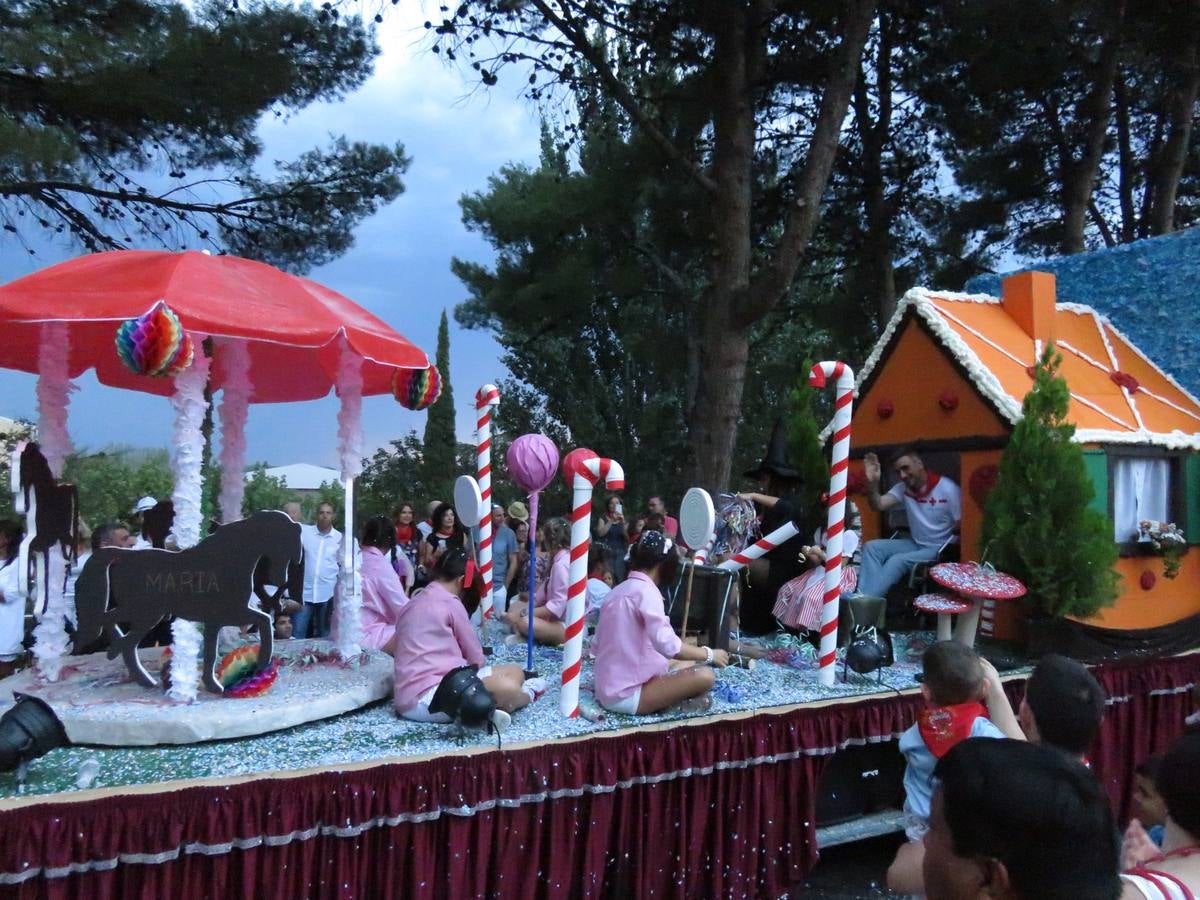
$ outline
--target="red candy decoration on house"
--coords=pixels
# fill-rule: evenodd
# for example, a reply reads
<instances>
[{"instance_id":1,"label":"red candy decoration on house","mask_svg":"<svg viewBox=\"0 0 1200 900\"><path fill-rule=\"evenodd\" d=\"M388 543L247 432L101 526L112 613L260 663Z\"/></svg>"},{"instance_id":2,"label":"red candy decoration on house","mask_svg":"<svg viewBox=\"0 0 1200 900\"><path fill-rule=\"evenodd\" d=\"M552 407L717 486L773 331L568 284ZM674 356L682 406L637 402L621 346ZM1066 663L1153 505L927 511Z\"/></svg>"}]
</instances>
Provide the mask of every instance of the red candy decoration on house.
<instances>
[{"instance_id":1,"label":"red candy decoration on house","mask_svg":"<svg viewBox=\"0 0 1200 900\"><path fill-rule=\"evenodd\" d=\"M1152 590L1157 581L1157 577L1153 571L1145 570L1141 575L1139 581L1140 587L1146 591Z\"/></svg>"},{"instance_id":2,"label":"red candy decoration on house","mask_svg":"<svg viewBox=\"0 0 1200 900\"><path fill-rule=\"evenodd\" d=\"M1128 373L1116 370L1111 372L1109 376L1112 381L1119 386L1124 388L1132 394L1138 392L1140 388L1140 384L1136 378Z\"/></svg>"},{"instance_id":3,"label":"red candy decoration on house","mask_svg":"<svg viewBox=\"0 0 1200 900\"><path fill-rule=\"evenodd\" d=\"M876 412L880 419L887 419L891 417L895 410L893 402L887 398L879 401L876 407Z\"/></svg>"},{"instance_id":4,"label":"red candy decoration on house","mask_svg":"<svg viewBox=\"0 0 1200 900\"><path fill-rule=\"evenodd\" d=\"M958 407L959 403L959 398L956 392L950 389L944 389L938 397L938 404L943 410L952 411Z\"/></svg>"}]
</instances>

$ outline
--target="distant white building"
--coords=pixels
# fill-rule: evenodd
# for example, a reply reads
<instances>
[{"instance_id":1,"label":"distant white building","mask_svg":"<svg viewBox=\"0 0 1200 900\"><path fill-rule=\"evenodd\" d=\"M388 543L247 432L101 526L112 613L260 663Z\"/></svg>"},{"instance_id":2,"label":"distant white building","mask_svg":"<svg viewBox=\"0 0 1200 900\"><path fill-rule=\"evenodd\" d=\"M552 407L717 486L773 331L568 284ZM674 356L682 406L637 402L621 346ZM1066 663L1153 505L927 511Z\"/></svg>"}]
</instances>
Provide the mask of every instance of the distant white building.
<instances>
[{"instance_id":1,"label":"distant white building","mask_svg":"<svg viewBox=\"0 0 1200 900\"><path fill-rule=\"evenodd\" d=\"M334 468L324 467L306 463L294 464L267 468L264 474L283 481L289 489L301 495L318 491L323 483L340 483L340 472ZM246 478L251 477L248 472Z\"/></svg>"}]
</instances>

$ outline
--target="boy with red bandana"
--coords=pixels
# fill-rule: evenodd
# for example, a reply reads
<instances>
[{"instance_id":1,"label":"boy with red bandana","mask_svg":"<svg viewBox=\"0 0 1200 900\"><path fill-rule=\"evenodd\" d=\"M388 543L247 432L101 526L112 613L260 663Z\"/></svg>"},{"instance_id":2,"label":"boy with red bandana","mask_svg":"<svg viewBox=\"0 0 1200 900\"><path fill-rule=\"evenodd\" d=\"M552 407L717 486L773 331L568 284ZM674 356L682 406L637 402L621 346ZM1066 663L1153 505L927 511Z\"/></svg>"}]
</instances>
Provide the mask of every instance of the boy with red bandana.
<instances>
[{"instance_id":1,"label":"boy with red bandana","mask_svg":"<svg viewBox=\"0 0 1200 900\"><path fill-rule=\"evenodd\" d=\"M922 691L927 707L918 714L917 722L903 733L898 746L907 763L904 781L906 796L904 808L908 843L901 846L888 872L887 884L892 891L908 894L922 894L923 837L928 828L932 791L932 777L937 761L956 745L967 738L980 737L1024 739L1024 735L994 667L966 645L953 641L941 641L930 646L922 656Z\"/></svg>"}]
</instances>

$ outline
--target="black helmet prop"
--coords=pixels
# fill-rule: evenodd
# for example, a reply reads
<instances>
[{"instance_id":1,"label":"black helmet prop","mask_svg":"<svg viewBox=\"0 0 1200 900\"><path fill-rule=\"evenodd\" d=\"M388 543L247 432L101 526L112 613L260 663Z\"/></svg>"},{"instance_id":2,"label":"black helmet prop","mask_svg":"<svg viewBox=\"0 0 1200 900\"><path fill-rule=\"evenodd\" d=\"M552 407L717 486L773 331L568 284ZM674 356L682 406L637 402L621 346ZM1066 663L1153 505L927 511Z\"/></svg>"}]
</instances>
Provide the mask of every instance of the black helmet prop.
<instances>
[{"instance_id":1,"label":"black helmet prop","mask_svg":"<svg viewBox=\"0 0 1200 900\"><path fill-rule=\"evenodd\" d=\"M483 728L487 726L496 707L494 699L478 675L474 666L464 666L452 670L444 676L429 704L430 713L443 713L467 728Z\"/></svg>"}]
</instances>

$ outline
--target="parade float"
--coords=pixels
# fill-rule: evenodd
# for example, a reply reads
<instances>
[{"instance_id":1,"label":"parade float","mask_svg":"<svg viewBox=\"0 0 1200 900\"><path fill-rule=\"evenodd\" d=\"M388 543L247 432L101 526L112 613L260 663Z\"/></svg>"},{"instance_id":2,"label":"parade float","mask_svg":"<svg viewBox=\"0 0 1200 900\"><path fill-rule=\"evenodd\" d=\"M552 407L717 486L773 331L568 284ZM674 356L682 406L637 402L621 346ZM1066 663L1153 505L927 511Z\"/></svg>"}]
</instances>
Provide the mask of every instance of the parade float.
<instances>
[{"instance_id":1,"label":"parade float","mask_svg":"<svg viewBox=\"0 0 1200 900\"><path fill-rule=\"evenodd\" d=\"M622 486L621 463L584 448L560 448L541 435L521 435L493 471L490 418L503 399L492 384L477 392L477 468L455 496L469 523L484 521L493 490L526 494L535 510L539 492L561 473L574 495L566 647L507 646L488 607L481 608L481 634L495 662L516 663L552 682L547 696L516 713L504 738L397 719L388 700L331 717L323 696L349 694L353 674L376 664L357 653L352 559L346 562L337 643L248 639L214 673L204 633L176 632L170 655L122 646L113 660L42 652L35 668L0 683L0 690L43 697L13 706L0 721L0 885L19 896L208 896L237 890L259 896L726 896L739 891L774 897L794 888L813 867L832 820L856 817L890 791L872 788L881 773L850 754L863 747L888 757L922 703L914 678L928 634L898 639L895 664L863 674L837 663L839 547L853 446L872 430L853 411L853 372L845 363L821 363L811 382L831 388L836 412L826 531L832 536L824 574L819 648L785 640L762 646L758 667L722 669L708 710L636 717L602 712L592 699L583 599L593 490ZM358 343L350 327L259 347L243 332L227 332L165 297L201 360L207 336L214 354L204 378L134 376L116 356L114 333L164 300L156 283L152 302L110 294L128 303L66 345L56 324L88 312L54 291L44 294L11 346L0 337L0 363L37 373L48 400L39 436L50 471L66 456L64 407L70 378L91 367L104 383L185 396L180 434L192 435L207 387L232 394L222 463L237 471L240 427L249 402L320 395L336 387L344 408L338 420L349 517L358 460L357 397L390 391L405 405L421 409L437 396L436 373L417 350L398 359ZM1106 719L1092 765L1119 805L1128 803L1135 764L1173 739L1173 728L1145 729L1145 721L1180 722L1190 709L1183 686L1200 677L1200 662L1184 658L1109 664L1096 671L1109 696L1123 700ZM277 512L226 523L204 542L184 521L194 495L176 488L176 533L181 545L203 553L206 543L248 527L259 535L234 542L270 545L252 567L238 563L240 591L221 607L252 618L293 575L294 534ZM773 534L728 536L732 515L694 488L679 509L693 564L732 573L797 532L793 522ZM191 727L190 743L134 746L128 712L96 714L95 703L104 698L177 719L176 735ZM108 554L98 560L104 592L84 585L80 622L112 626L110 592L123 584ZM273 695L306 723L239 732L224 721L268 718L256 704ZM195 437L176 439L180 483L190 484ZM274 379L292 351L307 353L299 380ZM173 572L176 594L187 570L191 586L212 584L202 565ZM0 316L20 307L18 281L0 290ZM39 604L44 622L68 611L55 591ZM171 571L152 561L140 580L165 588ZM236 685L271 679L275 681L258 696L238 696ZM247 345L249 363L223 360L223 345ZM850 790L835 793L830 781L850 760ZM221 282L211 295L227 304L237 278ZM700 618L686 583L681 618ZM301 693L288 692L318 671L325 680ZM87 358L79 348L93 328L98 352ZM487 582L489 541L483 537L479 565ZM1009 693L1019 698L1023 671L1009 676ZM363 322L362 314L346 311L339 323ZM181 267L208 263L187 253Z\"/></svg>"}]
</instances>

